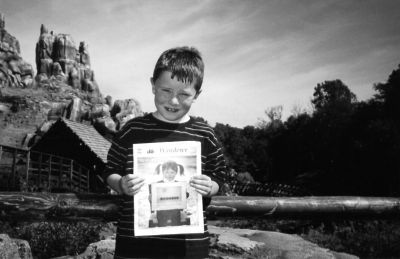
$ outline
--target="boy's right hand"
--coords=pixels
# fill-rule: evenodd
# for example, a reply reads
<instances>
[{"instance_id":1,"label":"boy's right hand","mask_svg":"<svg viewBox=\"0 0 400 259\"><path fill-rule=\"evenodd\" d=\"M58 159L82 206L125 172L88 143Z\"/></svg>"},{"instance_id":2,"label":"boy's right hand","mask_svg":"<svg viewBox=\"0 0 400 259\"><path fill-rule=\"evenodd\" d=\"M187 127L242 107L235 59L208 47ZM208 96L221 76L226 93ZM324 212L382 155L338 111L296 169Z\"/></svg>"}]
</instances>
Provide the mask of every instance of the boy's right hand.
<instances>
[{"instance_id":1,"label":"boy's right hand","mask_svg":"<svg viewBox=\"0 0 400 259\"><path fill-rule=\"evenodd\" d=\"M122 176L120 180L120 187L123 193L123 194L130 195L134 195L138 193L140 189L144 184L144 178L141 177L137 175L131 174L127 174L129 175Z\"/></svg>"}]
</instances>

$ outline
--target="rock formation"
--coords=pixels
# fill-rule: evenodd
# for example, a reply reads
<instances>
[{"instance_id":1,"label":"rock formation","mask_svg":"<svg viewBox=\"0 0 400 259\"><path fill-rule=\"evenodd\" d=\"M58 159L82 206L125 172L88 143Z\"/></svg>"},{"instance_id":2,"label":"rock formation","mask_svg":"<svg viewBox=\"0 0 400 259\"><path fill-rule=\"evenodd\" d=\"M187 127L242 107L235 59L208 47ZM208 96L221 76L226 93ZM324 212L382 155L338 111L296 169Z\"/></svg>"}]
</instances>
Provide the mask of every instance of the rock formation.
<instances>
[{"instance_id":1,"label":"rock formation","mask_svg":"<svg viewBox=\"0 0 400 259\"><path fill-rule=\"evenodd\" d=\"M20 53L20 45L17 39L6 31L5 26L5 19L3 14L0 14L0 86L17 87L28 87L32 85L33 81L34 72L32 66L21 58Z\"/></svg>"},{"instance_id":2,"label":"rock formation","mask_svg":"<svg viewBox=\"0 0 400 259\"><path fill-rule=\"evenodd\" d=\"M34 81L34 74L32 66L24 61L20 56L20 48L18 40L7 32L4 28L5 23L4 16L0 14L0 129L0 144L17 147L27 148L36 142L60 116L74 121L92 125L104 136L109 138L129 119L143 114L142 113L139 103L133 99L112 101L111 96L103 97L95 80L94 73L90 66L91 62L87 43L82 41L77 48L72 37L67 34L55 34L43 25L41 26L39 39L36 45L36 62L37 74Z\"/></svg>"},{"instance_id":3,"label":"rock formation","mask_svg":"<svg viewBox=\"0 0 400 259\"><path fill-rule=\"evenodd\" d=\"M84 42L80 42L79 48L77 48L73 39L69 34L54 34L53 31L49 32L45 25L41 24L39 40L36 45L36 60L37 74L36 78L38 82L46 83L49 79L58 81L69 85L76 89L83 91L91 98L101 98L99 88L95 80L94 73L90 66L90 57L88 49L88 45Z\"/></svg>"}]
</instances>

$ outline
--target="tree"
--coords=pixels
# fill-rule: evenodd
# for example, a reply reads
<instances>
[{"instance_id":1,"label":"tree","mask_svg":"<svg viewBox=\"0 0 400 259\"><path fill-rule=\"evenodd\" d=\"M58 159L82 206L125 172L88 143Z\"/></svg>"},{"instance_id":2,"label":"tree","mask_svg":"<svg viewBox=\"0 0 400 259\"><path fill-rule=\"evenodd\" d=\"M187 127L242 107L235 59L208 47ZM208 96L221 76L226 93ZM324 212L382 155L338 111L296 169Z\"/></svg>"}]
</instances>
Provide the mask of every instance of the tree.
<instances>
[{"instance_id":1,"label":"tree","mask_svg":"<svg viewBox=\"0 0 400 259\"><path fill-rule=\"evenodd\" d=\"M316 112L329 111L340 111L347 112L352 106L352 104L356 102L356 95L350 91L350 90L341 80L337 79L332 81L326 81L323 83L319 84L313 89L315 90L313 96L312 103L314 106Z\"/></svg>"},{"instance_id":2,"label":"tree","mask_svg":"<svg viewBox=\"0 0 400 259\"><path fill-rule=\"evenodd\" d=\"M282 125L282 116L283 106L281 105L277 105L279 106L273 106L268 108L264 111L266 116L267 116L268 120L261 118L259 118L259 122L257 123L257 127L263 129L261 128L274 127L272 128L278 127Z\"/></svg>"},{"instance_id":3,"label":"tree","mask_svg":"<svg viewBox=\"0 0 400 259\"><path fill-rule=\"evenodd\" d=\"M385 113L390 115L394 118L399 119L400 105L400 66L399 64L397 70L393 70L388 79L386 83L379 83L374 86L374 89L378 92L375 96L376 100L382 103L384 107Z\"/></svg>"}]
</instances>

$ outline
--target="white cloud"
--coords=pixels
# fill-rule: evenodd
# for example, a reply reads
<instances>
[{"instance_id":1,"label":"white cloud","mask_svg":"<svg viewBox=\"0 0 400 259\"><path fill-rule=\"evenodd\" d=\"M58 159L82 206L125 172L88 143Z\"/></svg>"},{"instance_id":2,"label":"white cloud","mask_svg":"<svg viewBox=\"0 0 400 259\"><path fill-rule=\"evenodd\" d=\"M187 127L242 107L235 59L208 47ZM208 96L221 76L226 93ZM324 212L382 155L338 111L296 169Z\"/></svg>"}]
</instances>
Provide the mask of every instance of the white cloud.
<instances>
[{"instance_id":1,"label":"white cloud","mask_svg":"<svg viewBox=\"0 0 400 259\"><path fill-rule=\"evenodd\" d=\"M184 45L197 46L203 54L206 64L204 92L193 108L193 112L212 122L228 123L234 126L254 125L267 107L283 104L285 113L289 112L294 103L308 103L316 84L325 80L341 79L363 100L373 95L372 84L386 79L399 62L400 37L398 27L400 2L389 0L383 2L335 1L268 1L256 0L248 1L230 0L208 1L204 0L186 1L181 0L167 1L120 0L116 1L94 0L83 1L73 0L2 0L2 11L6 17L6 29L20 40L23 57L34 65L34 48L39 35L40 24L44 23L57 33L70 33L76 42L83 41L88 43L93 68L101 91L112 96L116 99L135 98L141 102L144 109L149 112L154 109L149 80L158 56L167 48Z\"/></svg>"}]
</instances>

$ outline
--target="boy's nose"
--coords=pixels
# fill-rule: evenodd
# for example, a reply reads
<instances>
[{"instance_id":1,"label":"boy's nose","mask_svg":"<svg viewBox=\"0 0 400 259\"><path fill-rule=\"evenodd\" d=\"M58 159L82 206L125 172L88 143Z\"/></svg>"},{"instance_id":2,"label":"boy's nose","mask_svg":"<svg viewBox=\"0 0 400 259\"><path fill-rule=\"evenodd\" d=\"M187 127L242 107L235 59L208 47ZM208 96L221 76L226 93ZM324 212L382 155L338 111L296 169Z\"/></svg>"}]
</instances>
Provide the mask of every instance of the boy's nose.
<instances>
[{"instance_id":1,"label":"boy's nose","mask_svg":"<svg viewBox=\"0 0 400 259\"><path fill-rule=\"evenodd\" d=\"M177 96L173 96L170 100L170 103L174 105L175 105L179 104L179 100L178 100Z\"/></svg>"}]
</instances>

